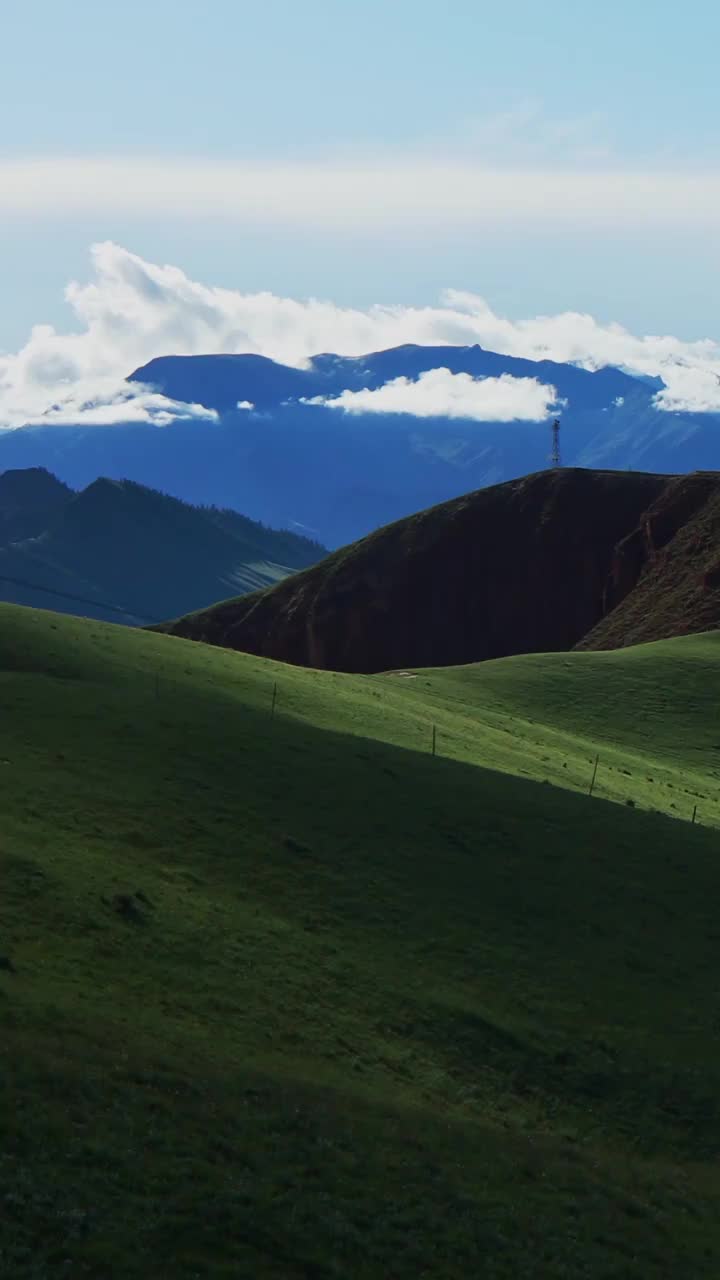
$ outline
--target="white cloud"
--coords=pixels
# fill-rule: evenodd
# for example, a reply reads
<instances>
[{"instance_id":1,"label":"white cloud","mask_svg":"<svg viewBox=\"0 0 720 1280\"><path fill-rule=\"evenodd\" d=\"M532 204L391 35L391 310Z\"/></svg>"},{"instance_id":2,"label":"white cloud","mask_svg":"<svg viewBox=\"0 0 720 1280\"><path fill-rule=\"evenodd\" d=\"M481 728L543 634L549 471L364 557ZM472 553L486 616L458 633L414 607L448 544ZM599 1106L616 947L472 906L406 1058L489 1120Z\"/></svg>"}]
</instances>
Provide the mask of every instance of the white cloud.
<instances>
[{"instance_id":1,"label":"white cloud","mask_svg":"<svg viewBox=\"0 0 720 1280\"><path fill-rule=\"evenodd\" d=\"M720 365L716 358L701 365L685 364L679 361L674 365L666 387L657 398L658 405L665 410L679 412L688 411L695 412L720 411Z\"/></svg>"},{"instance_id":2,"label":"white cloud","mask_svg":"<svg viewBox=\"0 0 720 1280\"><path fill-rule=\"evenodd\" d=\"M321 403L332 409L340 409L348 413L384 413L407 414L419 417L445 417L497 422L525 421L541 421L549 417L558 400L556 389L533 378L516 378L509 375L476 379L465 373L453 374L449 369L441 367L420 374L417 380L398 377L373 390L345 391L336 398L316 398L310 403Z\"/></svg>"},{"instance_id":3,"label":"white cloud","mask_svg":"<svg viewBox=\"0 0 720 1280\"><path fill-rule=\"evenodd\" d=\"M479 345L504 354L579 363L591 369L610 363L640 374L660 376L666 385L657 402L664 410L720 410L720 343L707 339L689 343L670 336L636 336L618 324L601 325L588 314L566 313L515 321L496 314L480 296L449 290L435 307L373 306L362 311L315 299L300 301L267 293L247 294L197 283L176 267L151 264L111 242L92 247L94 276L89 284L69 284L65 295L76 320L73 332L61 333L46 325L35 326L25 346L16 354L0 356L0 426L42 421L166 421L181 410L150 390L131 386L123 380L134 369L161 354L256 352L299 367L321 350L352 356L405 343ZM201 406L181 406L185 417L208 414Z\"/></svg>"},{"instance_id":4,"label":"white cloud","mask_svg":"<svg viewBox=\"0 0 720 1280\"><path fill-rule=\"evenodd\" d=\"M0 211L4 216L90 214L229 218L246 225L321 226L383 233L391 226L453 227L498 223L600 226L715 227L720 213L720 177L714 170L643 170L606 162L604 167L563 167L562 163L538 163L522 153L513 168L498 160L463 155L441 159L420 154L404 160L394 156L286 163L235 163L143 157L37 157L0 160ZM488 146L484 133L502 139L505 124L500 117L480 127L480 151Z\"/></svg>"},{"instance_id":5,"label":"white cloud","mask_svg":"<svg viewBox=\"0 0 720 1280\"><path fill-rule=\"evenodd\" d=\"M162 427L178 419L217 419L217 413L200 405L174 401L145 385L128 383L119 372L109 370L110 360L98 360L98 372L92 366L92 343L86 351L77 337L79 360L64 357L65 339L42 325L35 329L27 346L16 356L0 357L0 428L34 425L82 425L110 426L120 423L148 423Z\"/></svg>"},{"instance_id":6,"label":"white cloud","mask_svg":"<svg viewBox=\"0 0 720 1280\"><path fill-rule=\"evenodd\" d=\"M82 425L110 426L120 423L149 423L156 426L165 426L179 419L217 419L217 413L200 405L175 401L139 384L135 386L124 381L119 385L114 379L97 382L91 394L88 383L61 395L41 411L19 413L14 424L10 413L3 421L3 426L20 425Z\"/></svg>"}]
</instances>

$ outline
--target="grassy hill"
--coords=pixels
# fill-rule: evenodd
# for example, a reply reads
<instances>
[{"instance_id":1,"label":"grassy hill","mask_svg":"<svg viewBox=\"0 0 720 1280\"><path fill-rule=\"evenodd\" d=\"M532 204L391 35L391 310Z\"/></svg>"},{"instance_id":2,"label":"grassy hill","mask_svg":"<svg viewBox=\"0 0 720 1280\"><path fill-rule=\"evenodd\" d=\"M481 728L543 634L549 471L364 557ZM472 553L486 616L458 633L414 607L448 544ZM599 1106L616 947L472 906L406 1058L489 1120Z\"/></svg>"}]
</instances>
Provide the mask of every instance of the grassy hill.
<instances>
[{"instance_id":1,"label":"grassy hill","mask_svg":"<svg viewBox=\"0 0 720 1280\"><path fill-rule=\"evenodd\" d=\"M418 513L336 552L301 573L267 589L219 603L165 625L171 633L301 665L352 672L381 671L397 665L455 665L514 654L590 648L607 649L720 626L720 472L677 477L558 468L476 492Z\"/></svg>"},{"instance_id":2,"label":"grassy hill","mask_svg":"<svg viewBox=\"0 0 720 1280\"><path fill-rule=\"evenodd\" d=\"M543 655L462 668L353 677L296 668L155 634L6 606L0 608L2 840L0 844L0 1275L11 1277L210 1277L459 1279L716 1277L720 1261L720 1057L717 790L720 737L711 720L720 685L720 636L699 636L608 654ZM596 793L585 795L598 752Z\"/></svg>"}]
</instances>

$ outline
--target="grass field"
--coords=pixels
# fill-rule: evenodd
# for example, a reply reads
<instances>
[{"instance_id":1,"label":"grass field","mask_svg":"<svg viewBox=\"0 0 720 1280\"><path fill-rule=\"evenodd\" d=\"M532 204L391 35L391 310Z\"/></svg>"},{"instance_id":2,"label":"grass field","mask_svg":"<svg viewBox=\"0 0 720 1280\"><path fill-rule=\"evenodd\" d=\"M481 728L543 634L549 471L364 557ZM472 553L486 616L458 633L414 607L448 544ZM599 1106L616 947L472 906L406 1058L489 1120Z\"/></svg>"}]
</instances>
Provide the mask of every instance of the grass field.
<instances>
[{"instance_id":1,"label":"grass field","mask_svg":"<svg viewBox=\"0 0 720 1280\"><path fill-rule=\"evenodd\" d=\"M6 606L0 608L0 781L3 817L0 864L0 1276L47 1277L269 1277L273 1280L459 1277L715 1278L720 1272L720 958L718 809L720 636L700 636L614 653L525 657L452 670L354 677L294 668L158 635ZM585 794L599 752L595 795Z\"/></svg>"}]
</instances>

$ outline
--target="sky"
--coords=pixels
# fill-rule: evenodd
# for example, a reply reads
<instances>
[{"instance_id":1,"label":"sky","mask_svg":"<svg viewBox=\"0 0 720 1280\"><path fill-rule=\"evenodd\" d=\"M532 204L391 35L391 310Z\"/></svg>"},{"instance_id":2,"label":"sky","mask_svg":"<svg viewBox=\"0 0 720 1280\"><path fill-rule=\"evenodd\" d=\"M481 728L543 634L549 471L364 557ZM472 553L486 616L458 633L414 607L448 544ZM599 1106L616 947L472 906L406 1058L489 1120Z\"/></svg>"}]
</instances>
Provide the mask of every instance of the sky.
<instances>
[{"instance_id":1,"label":"sky","mask_svg":"<svg viewBox=\"0 0 720 1280\"><path fill-rule=\"evenodd\" d=\"M520 0L498 5L479 0L323 0L123 0L24 1L4 8L0 117L0 354L6 384L19 385L17 358L34 359L35 383L52 388L60 337L78 338L78 299L95 291L94 333L84 335L83 376L110 377L112 312L119 304L117 267L132 275L134 262L175 269L201 289L230 291L242 299L274 296L276 317L294 300L305 319L302 349L313 339L313 298L343 313L395 308L413 341L419 310L447 308L447 298L472 294L481 310L527 334L540 317L581 316L601 333L619 326L637 343L654 336L656 349L718 355L720 278L720 95L716 71L720 11L713 0L594 0ZM183 351L181 304L175 324L141 325L144 346L126 354L151 359L170 338ZM231 340L224 331L193 326L193 349ZM245 323L256 349L277 355L283 344L256 340L262 316ZM115 279L105 258L91 247L115 245ZM316 337L327 350L334 332L327 324ZM388 327L360 324L369 341ZM31 351L26 350L33 326L45 326Z\"/></svg>"}]
</instances>

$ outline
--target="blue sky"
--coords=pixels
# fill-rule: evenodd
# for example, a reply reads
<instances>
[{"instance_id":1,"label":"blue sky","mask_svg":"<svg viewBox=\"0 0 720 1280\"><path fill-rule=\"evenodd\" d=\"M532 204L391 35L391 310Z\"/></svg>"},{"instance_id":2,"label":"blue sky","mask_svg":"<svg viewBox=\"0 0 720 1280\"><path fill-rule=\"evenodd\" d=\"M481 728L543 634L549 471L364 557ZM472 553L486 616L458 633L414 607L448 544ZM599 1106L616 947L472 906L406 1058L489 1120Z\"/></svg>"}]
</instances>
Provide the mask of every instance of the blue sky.
<instances>
[{"instance_id":1,"label":"blue sky","mask_svg":"<svg viewBox=\"0 0 720 1280\"><path fill-rule=\"evenodd\" d=\"M671 332L685 339L720 338L715 301L720 283L717 217L720 213L719 108L716 67L720 17L713 0L602 0L515 0L511 3L411 0L263 0L147 1L25 0L3 12L3 71L0 84L0 350L17 350L34 322L73 327L62 293L68 279L89 279L89 245L110 239L152 262L176 264L196 280L245 291L328 298L343 306L434 303L444 287L480 293L496 311L514 318L577 309L645 333Z\"/></svg>"},{"instance_id":2,"label":"blue sky","mask_svg":"<svg viewBox=\"0 0 720 1280\"><path fill-rule=\"evenodd\" d=\"M450 138L476 117L511 110L524 101L543 101L550 115L571 124L598 114L607 120L608 134L634 154L717 147L717 6L710 0L678 5L667 0L554 0L488 4L480 0L450 0L444 7L431 0L281 0L142 0L69 0L26 0L7 7L3 17L3 151L145 151L151 154L282 155L383 142L405 146Z\"/></svg>"}]
</instances>

